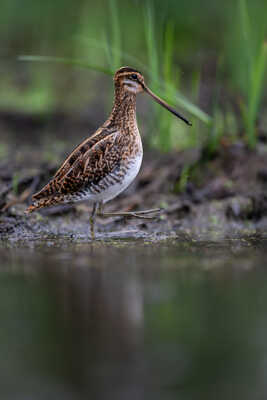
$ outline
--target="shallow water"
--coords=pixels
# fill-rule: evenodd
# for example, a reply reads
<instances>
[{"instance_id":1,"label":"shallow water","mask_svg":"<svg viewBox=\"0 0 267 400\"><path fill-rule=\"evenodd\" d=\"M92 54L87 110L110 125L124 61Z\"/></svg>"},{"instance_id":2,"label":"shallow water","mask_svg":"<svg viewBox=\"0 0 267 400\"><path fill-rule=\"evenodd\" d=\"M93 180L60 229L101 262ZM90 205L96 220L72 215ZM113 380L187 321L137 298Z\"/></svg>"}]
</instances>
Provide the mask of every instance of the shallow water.
<instances>
[{"instance_id":1,"label":"shallow water","mask_svg":"<svg viewBox=\"0 0 267 400\"><path fill-rule=\"evenodd\" d=\"M183 243L172 240L159 243L121 240L91 243L84 241L70 241L65 238L51 237L44 240L11 243L3 241L0 248L1 263L0 272L0 383L0 399L11 399L140 399L266 399L267 393L267 242L224 241L219 244L209 242Z\"/></svg>"}]
</instances>

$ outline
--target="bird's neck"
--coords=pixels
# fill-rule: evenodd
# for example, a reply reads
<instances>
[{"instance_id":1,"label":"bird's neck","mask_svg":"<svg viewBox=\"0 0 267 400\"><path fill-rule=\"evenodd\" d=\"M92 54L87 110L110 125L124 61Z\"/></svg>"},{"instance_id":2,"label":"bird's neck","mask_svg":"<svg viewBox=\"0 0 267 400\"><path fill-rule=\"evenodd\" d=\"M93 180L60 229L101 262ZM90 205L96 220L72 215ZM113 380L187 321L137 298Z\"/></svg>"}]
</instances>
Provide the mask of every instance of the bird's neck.
<instances>
[{"instance_id":1,"label":"bird's neck","mask_svg":"<svg viewBox=\"0 0 267 400\"><path fill-rule=\"evenodd\" d=\"M114 101L112 110L110 115L109 120L113 125L121 127L128 128L132 127L136 125L136 94L130 92L126 90L121 86L115 85Z\"/></svg>"}]
</instances>

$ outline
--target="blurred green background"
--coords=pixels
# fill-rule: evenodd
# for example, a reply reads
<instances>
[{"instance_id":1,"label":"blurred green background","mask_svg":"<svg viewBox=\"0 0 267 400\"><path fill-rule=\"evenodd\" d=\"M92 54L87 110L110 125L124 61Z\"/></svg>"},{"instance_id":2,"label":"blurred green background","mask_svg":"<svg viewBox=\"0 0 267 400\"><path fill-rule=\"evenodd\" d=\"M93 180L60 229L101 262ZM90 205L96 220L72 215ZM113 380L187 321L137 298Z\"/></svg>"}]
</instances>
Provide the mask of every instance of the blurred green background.
<instances>
[{"instance_id":1,"label":"blurred green background","mask_svg":"<svg viewBox=\"0 0 267 400\"><path fill-rule=\"evenodd\" d=\"M216 0L168 0L164 1L120 0L56 0L52 1L32 0L1 0L0 35L1 75L0 109L23 113L48 115L61 112L78 115L89 115L95 128L103 121L111 108L112 96L112 81L109 75L122 65L130 65L142 71L151 88L185 113L193 122L194 127L190 130L150 100L140 99L139 123L148 145L166 151L177 148L206 147L211 154L223 143L244 140L252 149L256 145L259 137L265 136L267 120L265 111L267 96L264 87L266 83L267 33L267 2L263 0L227 0L223 2Z\"/></svg>"}]
</instances>

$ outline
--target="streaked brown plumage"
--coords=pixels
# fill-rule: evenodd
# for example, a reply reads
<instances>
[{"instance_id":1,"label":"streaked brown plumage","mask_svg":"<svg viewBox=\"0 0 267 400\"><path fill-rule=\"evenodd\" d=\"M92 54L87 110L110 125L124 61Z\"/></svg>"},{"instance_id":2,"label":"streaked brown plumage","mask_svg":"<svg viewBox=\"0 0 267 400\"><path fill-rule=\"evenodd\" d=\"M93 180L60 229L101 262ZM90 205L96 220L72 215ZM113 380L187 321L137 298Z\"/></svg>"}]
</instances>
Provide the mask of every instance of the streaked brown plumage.
<instances>
[{"instance_id":1,"label":"streaked brown plumage","mask_svg":"<svg viewBox=\"0 0 267 400\"><path fill-rule=\"evenodd\" d=\"M45 187L33 196L33 204L25 211L29 213L38 209L58 204L87 200L94 204L94 215L96 207L115 197L129 185L138 173L142 159L142 144L136 121L136 94L144 91L151 95L154 99L174 114L190 125L188 121L150 91L145 84L142 74L131 67L121 67L114 76L115 94L113 107L109 119L93 135L79 144L61 166L52 179ZM135 212L133 216L139 216ZM91 230L93 236L93 229L91 225ZM93 223L93 216L91 222Z\"/></svg>"}]
</instances>

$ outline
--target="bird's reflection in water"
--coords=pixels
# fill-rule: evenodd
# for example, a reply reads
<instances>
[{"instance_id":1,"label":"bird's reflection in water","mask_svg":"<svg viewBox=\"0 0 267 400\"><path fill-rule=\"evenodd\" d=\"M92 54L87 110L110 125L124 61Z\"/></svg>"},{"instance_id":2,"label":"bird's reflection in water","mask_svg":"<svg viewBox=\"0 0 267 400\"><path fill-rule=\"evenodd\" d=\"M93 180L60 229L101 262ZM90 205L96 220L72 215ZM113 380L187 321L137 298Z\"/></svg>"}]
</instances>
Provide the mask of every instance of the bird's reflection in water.
<instances>
[{"instance_id":1,"label":"bird's reflection in water","mask_svg":"<svg viewBox=\"0 0 267 400\"><path fill-rule=\"evenodd\" d=\"M10 399L40 398L61 399L85 399L89 397L105 399L180 399L237 398L250 399L255 390L265 398L267 391L264 377L266 373L265 361L267 354L265 339L267 332L267 286L264 249L249 253L206 250L185 251L176 246L142 246L118 248L99 246L93 250L85 244L29 251L6 250L2 252L2 263L0 277L1 358L0 362L1 398Z\"/></svg>"}]
</instances>

